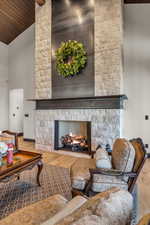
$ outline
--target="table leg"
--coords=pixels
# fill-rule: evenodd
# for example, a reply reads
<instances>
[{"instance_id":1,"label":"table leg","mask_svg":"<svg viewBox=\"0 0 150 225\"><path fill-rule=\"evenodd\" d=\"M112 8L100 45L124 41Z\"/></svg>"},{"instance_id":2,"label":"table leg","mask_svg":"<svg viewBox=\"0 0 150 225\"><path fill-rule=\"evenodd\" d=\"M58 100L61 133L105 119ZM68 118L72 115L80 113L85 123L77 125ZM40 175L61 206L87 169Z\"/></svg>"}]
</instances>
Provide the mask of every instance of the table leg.
<instances>
[{"instance_id":1,"label":"table leg","mask_svg":"<svg viewBox=\"0 0 150 225\"><path fill-rule=\"evenodd\" d=\"M37 182L39 186L41 186L40 181L40 176L43 166L43 165L42 161L39 161L37 165L38 167L37 178Z\"/></svg>"}]
</instances>

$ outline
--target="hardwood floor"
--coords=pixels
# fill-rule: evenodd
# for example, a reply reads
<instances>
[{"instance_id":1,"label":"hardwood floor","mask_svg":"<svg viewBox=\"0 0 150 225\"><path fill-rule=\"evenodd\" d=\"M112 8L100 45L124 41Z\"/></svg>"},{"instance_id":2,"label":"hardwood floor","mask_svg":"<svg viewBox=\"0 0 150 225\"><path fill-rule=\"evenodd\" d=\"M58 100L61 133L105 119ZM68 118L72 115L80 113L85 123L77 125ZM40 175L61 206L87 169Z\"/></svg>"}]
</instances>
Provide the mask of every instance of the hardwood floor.
<instances>
[{"instance_id":1,"label":"hardwood floor","mask_svg":"<svg viewBox=\"0 0 150 225\"><path fill-rule=\"evenodd\" d=\"M19 147L21 150L34 151L38 152L43 153L43 161L48 164L53 165L69 168L71 167L73 163L75 163L78 158L77 156L84 157L86 157L87 159L88 156L81 154L75 153L74 156L71 155L62 151L61 150L61 154L59 153L52 152L50 153L43 151L39 151L35 149L35 146L33 142L26 142L21 139L23 138L20 138L19 143ZM147 160L139 178L138 179L138 191L139 197L138 201L139 209L139 218L140 218L147 213L150 213L150 159L147 159Z\"/></svg>"},{"instance_id":2,"label":"hardwood floor","mask_svg":"<svg viewBox=\"0 0 150 225\"><path fill-rule=\"evenodd\" d=\"M42 153L43 157L43 161L48 164L50 165L64 167L64 168L68 168L70 169L74 162L75 163L78 158L77 156L73 156L69 154L69 155L65 152L61 151L61 155L59 150L58 154L57 152L50 152L38 150L35 149L35 145L34 142L23 141L23 139L21 138L19 138L19 149L24 150L37 152ZM89 157L84 154L79 154L86 158ZM77 153L74 153L74 155L77 155Z\"/></svg>"}]
</instances>

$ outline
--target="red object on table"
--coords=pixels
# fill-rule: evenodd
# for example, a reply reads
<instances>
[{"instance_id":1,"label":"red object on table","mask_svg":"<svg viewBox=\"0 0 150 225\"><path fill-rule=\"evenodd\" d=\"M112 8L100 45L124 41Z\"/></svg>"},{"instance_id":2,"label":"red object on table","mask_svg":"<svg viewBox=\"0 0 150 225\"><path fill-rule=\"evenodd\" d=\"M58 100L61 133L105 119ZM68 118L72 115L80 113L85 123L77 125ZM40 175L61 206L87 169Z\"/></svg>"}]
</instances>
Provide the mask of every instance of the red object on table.
<instances>
[{"instance_id":1,"label":"red object on table","mask_svg":"<svg viewBox=\"0 0 150 225\"><path fill-rule=\"evenodd\" d=\"M14 148L13 144L8 144L8 148L7 157L7 162L8 164L12 164L13 162L13 148Z\"/></svg>"}]
</instances>

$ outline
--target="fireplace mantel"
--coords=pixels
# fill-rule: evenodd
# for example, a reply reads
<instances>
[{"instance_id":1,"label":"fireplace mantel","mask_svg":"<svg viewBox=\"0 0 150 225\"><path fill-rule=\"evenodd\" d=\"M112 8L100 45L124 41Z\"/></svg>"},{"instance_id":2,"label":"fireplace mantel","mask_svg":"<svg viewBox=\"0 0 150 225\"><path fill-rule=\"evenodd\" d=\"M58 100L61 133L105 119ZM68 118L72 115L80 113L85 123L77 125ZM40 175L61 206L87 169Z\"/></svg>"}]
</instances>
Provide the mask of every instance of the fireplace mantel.
<instances>
[{"instance_id":1,"label":"fireplace mantel","mask_svg":"<svg viewBox=\"0 0 150 225\"><path fill-rule=\"evenodd\" d=\"M125 95L113 95L109 96L102 96L90 97L72 98L54 99L33 99L29 101L36 101L36 110L45 110L64 109L123 109L123 104L124 100L127 100L127 96Z\"/></svg>"}]
</instances>

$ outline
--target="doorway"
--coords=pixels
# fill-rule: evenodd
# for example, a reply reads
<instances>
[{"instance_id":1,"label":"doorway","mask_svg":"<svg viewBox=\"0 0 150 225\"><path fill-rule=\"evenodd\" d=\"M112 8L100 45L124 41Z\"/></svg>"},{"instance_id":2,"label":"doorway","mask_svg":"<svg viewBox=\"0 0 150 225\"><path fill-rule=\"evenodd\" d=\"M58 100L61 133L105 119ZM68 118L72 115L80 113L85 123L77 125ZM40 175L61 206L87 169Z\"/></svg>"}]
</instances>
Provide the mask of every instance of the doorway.
<instances>
[{"instance_id":1,"label":"doorway","mask_svg":"<svg viewBox=\"0 0 150 225\"><path fill-rule=\"evenodd\" d=\"M23 131L23 111L24 95L24 90L22 89L13 89L9 91L9 129L10 131L22 133Z\"/></svg>"}]
</instances>

